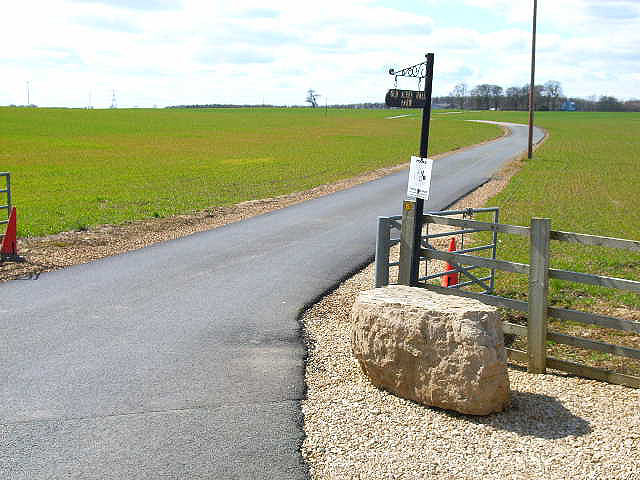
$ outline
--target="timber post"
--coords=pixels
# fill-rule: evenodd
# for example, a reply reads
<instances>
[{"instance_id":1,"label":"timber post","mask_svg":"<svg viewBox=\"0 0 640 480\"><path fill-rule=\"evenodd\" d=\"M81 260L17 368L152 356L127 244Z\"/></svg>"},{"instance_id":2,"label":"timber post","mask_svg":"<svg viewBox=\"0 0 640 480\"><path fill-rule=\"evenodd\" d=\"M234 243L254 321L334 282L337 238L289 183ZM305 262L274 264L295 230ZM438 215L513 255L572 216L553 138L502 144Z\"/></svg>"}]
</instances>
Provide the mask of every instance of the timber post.
<instances>
[{"instance_id":1,"label":"timber post","mask_svg":"<svg viewBox=\"0 0 640 480\"><path fill-rule=\"evenodd\" d=\"M547 312L548 307L550 240L551 221L547 218L532 218L530 230L530 256L528 302L527 348L528 364L528 372L538 374L546 372Z\"/></svg>"}]
</instances>

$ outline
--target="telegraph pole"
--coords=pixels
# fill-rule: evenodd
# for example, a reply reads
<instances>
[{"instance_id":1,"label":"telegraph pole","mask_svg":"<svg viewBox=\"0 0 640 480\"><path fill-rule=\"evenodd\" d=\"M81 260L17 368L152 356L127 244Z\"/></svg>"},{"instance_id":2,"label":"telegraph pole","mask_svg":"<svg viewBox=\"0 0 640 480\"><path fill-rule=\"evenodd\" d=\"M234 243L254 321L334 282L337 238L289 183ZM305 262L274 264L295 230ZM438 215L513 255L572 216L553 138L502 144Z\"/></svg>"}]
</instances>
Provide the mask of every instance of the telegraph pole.
<instances>
[{"instance_id":1,"label":"telegraph pole","mask_svg":"<svg viewBox=\"0 0 640 480\"><path fill-rule=\"evenodd\" d=\"M529 120L528 143L528 159L532 159L533 143L533 127L535 103L535 61L536 39L537 4L537 0L534 0L533 9L533 19L532 42L531 65L531 78L529 90Z\"/></svg>"}]
</instances>

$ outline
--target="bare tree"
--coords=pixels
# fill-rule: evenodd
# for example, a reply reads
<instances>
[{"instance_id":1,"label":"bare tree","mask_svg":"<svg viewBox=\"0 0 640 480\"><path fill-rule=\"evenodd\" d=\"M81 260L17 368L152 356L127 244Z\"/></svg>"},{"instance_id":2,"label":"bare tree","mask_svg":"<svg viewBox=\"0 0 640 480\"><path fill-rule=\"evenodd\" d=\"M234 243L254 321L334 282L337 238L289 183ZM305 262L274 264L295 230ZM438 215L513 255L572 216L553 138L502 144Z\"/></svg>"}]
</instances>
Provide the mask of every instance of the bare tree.
<instances>
[{"instance_id":1,"label":"bare tree","mask_svg":"<svg viewBox=\"0 0 640 480\"><path fill-rule=\"evenodd\" d=\"M464 106L468 90L467 84L463 82L454 86L453 90L450 94L451 97L455 97L455 101L459 109L464 109Z\"/></svg>"},{"instance_id":2,"label":"bare tree","mask_svg":"<svg viewBox=\"0 0 640 480\"><path fill-rule=\"evenodd\" d=\"M314 89L309 89L307 95L306 102L311 104L311 107L314 108L318 107L318 103L317 100L321 95L316 93Z\"/></svg>"},{"instance_id":3,"label":"bare tree","mask_svg":"<svg viewBox=\"0 0 640 480\"><path fill-rule=\"evenodd\" d=\"M535 85L534 90L534 105L536 110L543 110L547 108L545 104L544 92L545 88L543 85ZM523 92L526 92L527 100L527 107L528 109L528 104L529 84L527 84L522 87ZM545 108L540 108L544 105Z\"/></svg>"},{"instance_id":4,"label":"bare tree","mask_svg":"<svg viewBox=\"0 0 640 480\"><path fill-rule=\"evenodd\" d=\"M492 99L493 108L497 111L500 107L500 101L502 97L503 93L503 89L501 86L495 85L490 85L490 87L489 92Z\"/></svg>"},{"instance_id":5,"label":"bare tree","mask_svg":"<svg viewBox=\"0 0 640 480\"><path fill-rule=\"evenodd\" d=\"M598 111L615 112L623 110L623 104L617 98L610 96L603 96L598 100L596 109L597 108Z\"/></svg>"},{"instance_id":6,"label":"bare tree","mask_svg":"<svg viewBox=\"0 0 640 480\"><path fill-rule=\"evenodd\" d=\"M525 103L521 102L521 89L518 87L510 87L505 90L505 100L504 107L507 109L518 110L526 106L526 101Z\"/></svg>"},{"instance_id":7,"label":"bare tree","mask_svg":"<svg viewBox=\"0 0 640 480\"><path fill-rule=\"evenodd\" d=\"M473 100L474 108L488 110L491 105L491 85L487 84L481 84L474 87L470 93Z\"/></svg>"},{"instance_id":8,"label":"bare tree","mask_svg":"<svg viewBox=\"0 0 640 480\"><path fill-rule=\"evenodd\" d=\"M554 80L549 80L544 85L544 95L547 97L549 110L556 110L559 98L562 96L562 90L561 83Z\"/></svg>"}]
</instances>

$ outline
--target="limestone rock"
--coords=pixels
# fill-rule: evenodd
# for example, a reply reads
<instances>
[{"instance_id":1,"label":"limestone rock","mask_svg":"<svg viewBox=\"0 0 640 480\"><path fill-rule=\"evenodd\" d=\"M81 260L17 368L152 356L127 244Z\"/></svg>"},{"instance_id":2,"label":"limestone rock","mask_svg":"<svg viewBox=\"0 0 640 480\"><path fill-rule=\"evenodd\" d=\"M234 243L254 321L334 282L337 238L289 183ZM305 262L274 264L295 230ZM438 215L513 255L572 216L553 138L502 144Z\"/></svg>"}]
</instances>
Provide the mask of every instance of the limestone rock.
<instances>
[{"instance_id":1,"label":"limestone rock","mask_svg":"<svg viewBox=\"0 0 640 480\"><path fill-rule=\"evenodd\" d=\"M359 293L352 310L352 350L362 369L375 385L400 396L423 404L457 411L465 414L484 415L504 410L510 404L510 389L506 366L507 361L501 324L495 308L469 298L441 294L422 289L403 286L389 286Z\"/></svg>"}]
</instances>

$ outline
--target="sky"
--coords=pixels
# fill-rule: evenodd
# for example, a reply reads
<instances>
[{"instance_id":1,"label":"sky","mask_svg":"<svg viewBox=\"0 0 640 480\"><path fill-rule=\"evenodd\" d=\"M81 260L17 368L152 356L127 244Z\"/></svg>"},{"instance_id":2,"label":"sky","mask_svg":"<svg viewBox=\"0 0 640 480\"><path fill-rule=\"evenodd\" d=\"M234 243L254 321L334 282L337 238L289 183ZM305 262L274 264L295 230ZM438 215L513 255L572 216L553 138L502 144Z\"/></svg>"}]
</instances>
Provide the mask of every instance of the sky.
<instances>
[{"instance_id":1,"label":"sky","mask_svg":"<svg viewBox=\"0 0 640 480\"><path fill-rule=\"evenodd\" d=\"M24 0L5 2L1 8L0 48L0 105L27 104L27 89L30 102L40 106L109 107L114 93L119 107L146 107L210 103L303 105L309 88L320 94L319 103L383 102L386 91L394 85L388 70L422 62L426 52L435 52L434 95L446 95L461 81L472 87L487 82L505 87L527 85L530 73L532 0L324 0L320 2L297 0ZM564 93L570 96L612 95L622 99L640 98L640 0L538 0L536 84L551 80L561 81ZM418 88L415 79L399 79L399 88Z\"/></svg>"}]
</instances>

